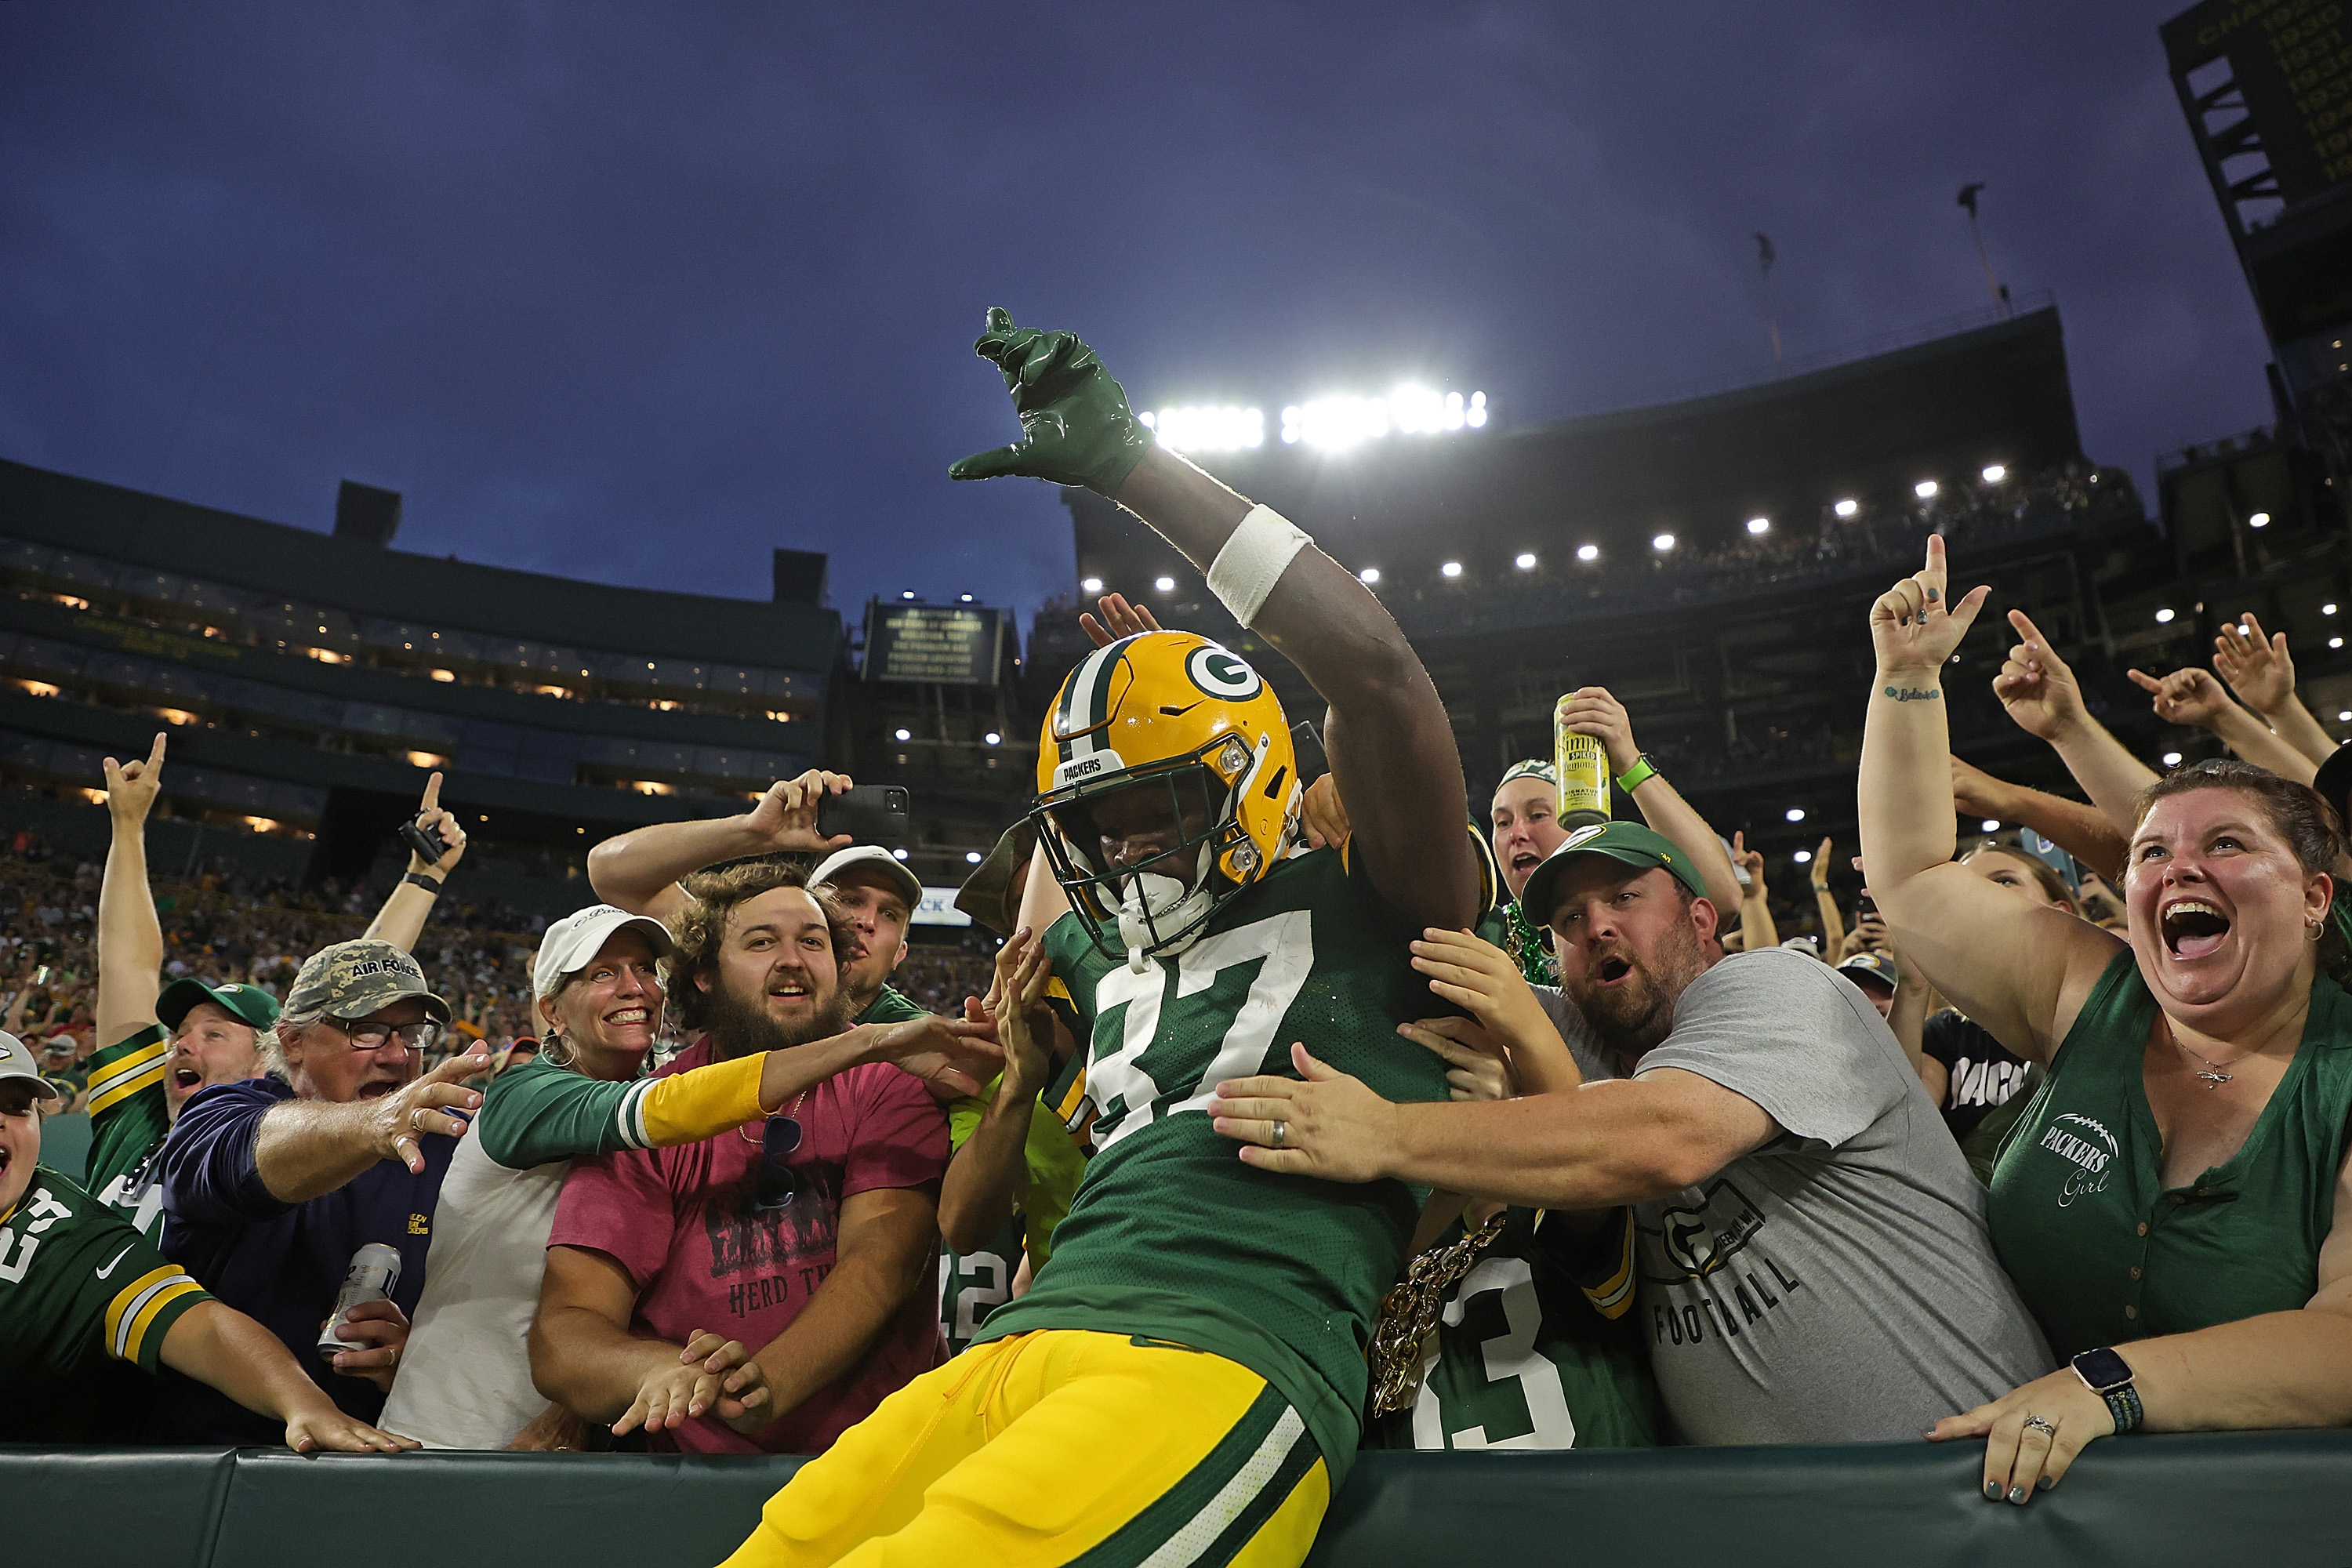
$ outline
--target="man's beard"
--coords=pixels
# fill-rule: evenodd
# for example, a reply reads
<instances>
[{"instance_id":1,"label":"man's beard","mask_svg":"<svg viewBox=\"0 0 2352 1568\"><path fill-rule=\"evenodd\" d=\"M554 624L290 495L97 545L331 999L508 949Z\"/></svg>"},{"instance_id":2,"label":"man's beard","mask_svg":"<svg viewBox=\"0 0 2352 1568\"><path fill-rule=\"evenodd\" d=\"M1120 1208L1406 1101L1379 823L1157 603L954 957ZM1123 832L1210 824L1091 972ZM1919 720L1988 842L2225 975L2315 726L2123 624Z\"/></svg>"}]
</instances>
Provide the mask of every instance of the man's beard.
<instances>
[{"instance_id":1,"label":"man's beard","mask_svg":"<svg viewBox=\"0 0 2352 1568\"><path fill-rule=\"evenodd\" d=\"M705 1032L720 1059L732 1059L753 1053L794 1047L846 1032L848 996L838 989L803 1024L782 1024L764 1009L765 992L751 1002L737 996L722 983L709 994Z\"/></svg>"},{"instance_id":2,"label":"man's beard","mask_svg":"<svg viewBox=\"0 0 2352 1568\"><path fill-rule=\"evenodd\" d=\"M1631 982L1602 989L1588 982L1563 982L1564 990L1607 1050L1629 1064L1663 1041L1672 1030L1675 1004L1686 985L1707 968L1697 935L1687 923L1676 921L1646 959L1621 952L1635 971Z\"/></svg>"}]
</instances>

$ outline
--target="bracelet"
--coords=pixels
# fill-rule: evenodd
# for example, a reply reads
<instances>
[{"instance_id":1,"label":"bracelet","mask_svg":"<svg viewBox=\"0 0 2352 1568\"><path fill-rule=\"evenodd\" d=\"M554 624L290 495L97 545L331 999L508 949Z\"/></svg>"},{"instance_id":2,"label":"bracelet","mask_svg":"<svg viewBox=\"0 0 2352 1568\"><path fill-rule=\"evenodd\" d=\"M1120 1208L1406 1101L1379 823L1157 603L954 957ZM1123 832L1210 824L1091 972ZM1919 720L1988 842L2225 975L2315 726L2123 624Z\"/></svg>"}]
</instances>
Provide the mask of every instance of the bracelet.
<instances>
[{"instance_id":1,"label":"bracelet","mask_svg":"<svg viewBox=\"0 0 2352 1568\"><path fill-rule=\"evenodd\" d=\"M1312 540L1268 506L1255 505L1217 552L1207 573L1207 586L1243 626L1249 626L1294 556Z\"/></svg>"},{"instance_id":2,"label":"bracelet","mask_svg":"<svg viewBox=\"0 0 2352 1568\"><path fill-rule=\"evenodd\" d=\"M402 879L403 884L419 887L436 896L443 887L441 880L413 871L404 874Z\"/></svg>"},{"instance_id":3,"label":"bracelet","mask_svg":"<svg viewBox=\"0 0 2352 1568\"><path fill-rule=\"evenodd\" d=\"M1614 781L1618 788L1630 795L1639 785L1660 775L1648 753L1643 752L1637 758L1636 762Z\"/></svg>"},{"instance_id":4,"label":"bracelet","mask_svg":"<svg viewBox=\"0 0 2352 1568\"><path fill-rule=\"evenodd\" d=\"M2137 1428L2143 1423L2144 1415L2142 1405L2134 1384L2126 1384L2116 1388L2104 1392L2102 1395L2110 1412L2115 1424L2115 1436L2125 1435Z\"/></svg>"}]
</instances>

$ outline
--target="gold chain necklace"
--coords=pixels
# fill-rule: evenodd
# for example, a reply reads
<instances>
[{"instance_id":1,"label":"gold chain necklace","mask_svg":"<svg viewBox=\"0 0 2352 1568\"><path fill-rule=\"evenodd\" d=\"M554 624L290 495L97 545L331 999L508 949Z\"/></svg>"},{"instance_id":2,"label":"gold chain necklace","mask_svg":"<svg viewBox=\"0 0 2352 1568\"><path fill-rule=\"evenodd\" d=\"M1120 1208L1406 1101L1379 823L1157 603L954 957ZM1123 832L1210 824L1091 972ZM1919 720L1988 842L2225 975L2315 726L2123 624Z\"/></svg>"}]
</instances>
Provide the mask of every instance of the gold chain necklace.
<instances>
[{"instance_id":1,"label":"gold chain necklace","mask_svg":"<svg viewBox=\"0 0 2352 1568\"><path fill-rule=\"evenodd\" d=\"M1502 1209L1463 1239L1445 1247L1426 1249L1412 1260L1406 1274L1384 1298L1373 1331L1370 1356L1374 1415L1388 1415L1411 1404L1422 1376L1421 1346L1437 1324L1446 1290L1469 1273L1481 1256L1501 1234L1509 1212Z\"/></svg>"}]
</instances>

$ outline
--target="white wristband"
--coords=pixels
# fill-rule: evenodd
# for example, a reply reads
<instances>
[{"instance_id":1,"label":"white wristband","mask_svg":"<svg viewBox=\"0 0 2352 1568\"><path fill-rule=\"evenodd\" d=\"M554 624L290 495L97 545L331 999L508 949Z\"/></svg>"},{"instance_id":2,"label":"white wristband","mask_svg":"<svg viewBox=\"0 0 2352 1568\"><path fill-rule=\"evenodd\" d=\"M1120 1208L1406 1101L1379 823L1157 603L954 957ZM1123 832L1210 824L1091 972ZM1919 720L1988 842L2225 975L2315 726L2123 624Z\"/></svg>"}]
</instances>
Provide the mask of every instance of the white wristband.
<instances>
[{"instance_id":1,"label":"white wristband","mask_svg":"<svg viewBox=\"0 0 2352 1568\"><path fill-rule=\"evenodd\" d=\"M1243 626L1249 626L1294 556L1313 540L1268 506L1255 505L1220 550L1207 574L1207 586Z\"/></svg>"}]
</instances>

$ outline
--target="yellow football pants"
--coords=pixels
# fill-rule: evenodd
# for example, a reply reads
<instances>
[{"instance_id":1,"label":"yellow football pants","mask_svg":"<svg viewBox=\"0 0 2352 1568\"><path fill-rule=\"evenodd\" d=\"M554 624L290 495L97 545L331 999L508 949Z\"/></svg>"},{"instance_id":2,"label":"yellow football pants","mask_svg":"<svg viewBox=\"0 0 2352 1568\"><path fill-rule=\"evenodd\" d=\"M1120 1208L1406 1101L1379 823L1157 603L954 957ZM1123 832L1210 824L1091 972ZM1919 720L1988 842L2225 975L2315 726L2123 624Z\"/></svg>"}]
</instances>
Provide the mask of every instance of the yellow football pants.
<instances>
[{"instance_id":1,"label":"yellow football pants","mask_svg":"<svg viewBox=\"0 0 2352 1568\"><path fill-rule=\"evenodd\" d=\"M1328 1503L1328 1476L1313 1437L1279 1392L1236 1362L1181 1347L1089 1331L1040 1331L979 1344L899 1390L801 1471L764 1506L761 1523L724 1568L869 1568L988 1564L992 1568L1214 1565L1294 1568L1304 1560Z\"/></svg>"}]
</instances>

